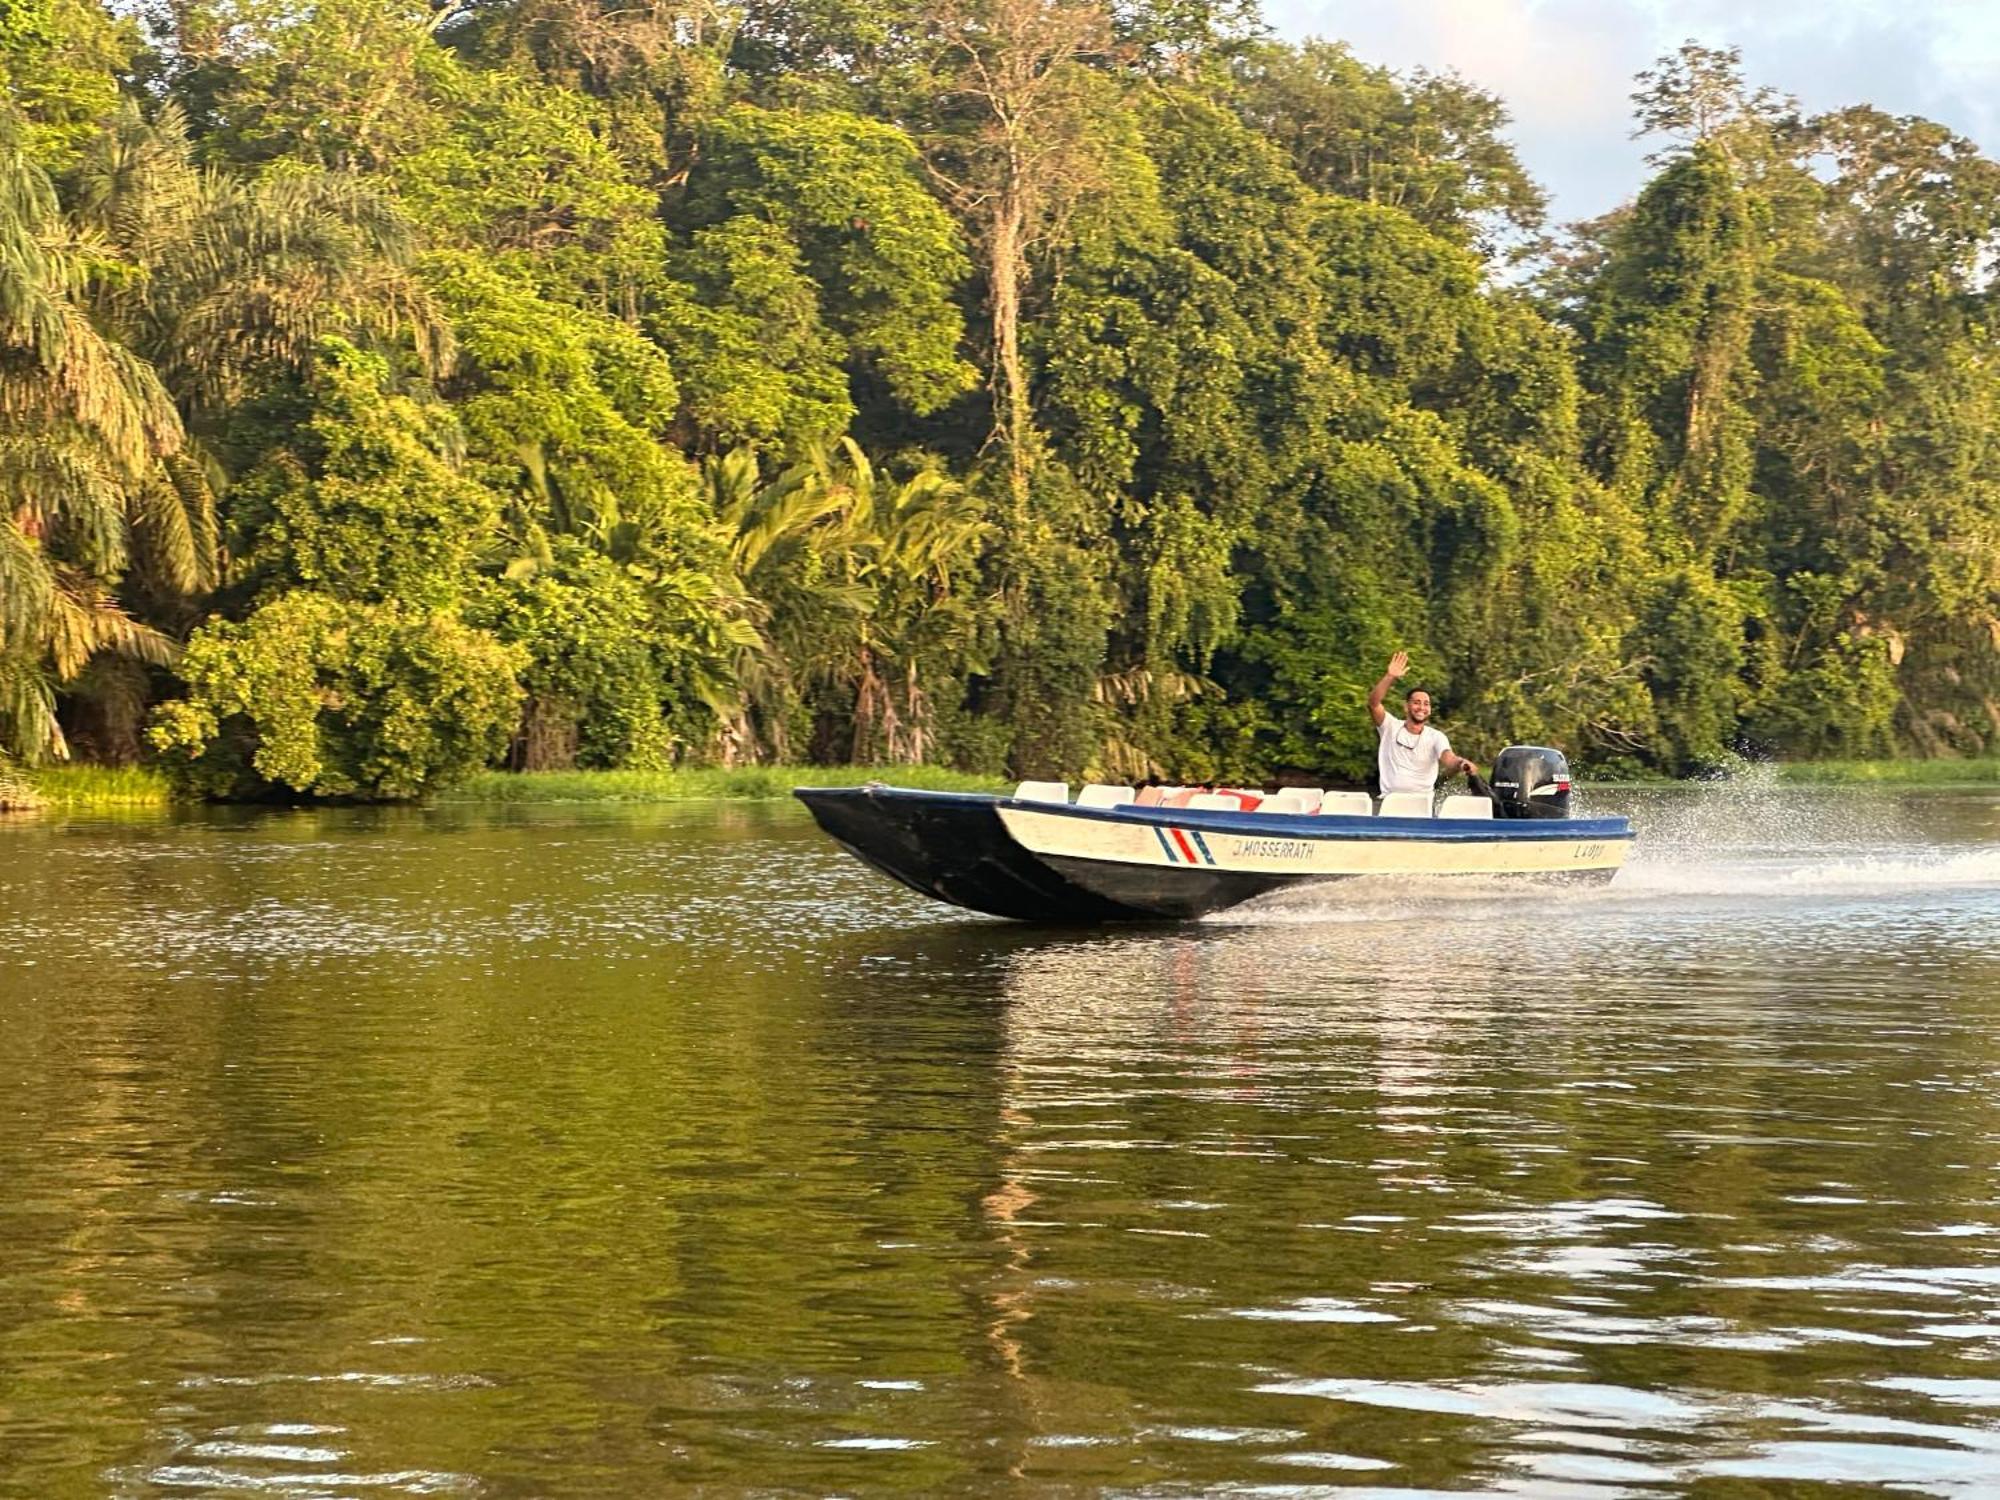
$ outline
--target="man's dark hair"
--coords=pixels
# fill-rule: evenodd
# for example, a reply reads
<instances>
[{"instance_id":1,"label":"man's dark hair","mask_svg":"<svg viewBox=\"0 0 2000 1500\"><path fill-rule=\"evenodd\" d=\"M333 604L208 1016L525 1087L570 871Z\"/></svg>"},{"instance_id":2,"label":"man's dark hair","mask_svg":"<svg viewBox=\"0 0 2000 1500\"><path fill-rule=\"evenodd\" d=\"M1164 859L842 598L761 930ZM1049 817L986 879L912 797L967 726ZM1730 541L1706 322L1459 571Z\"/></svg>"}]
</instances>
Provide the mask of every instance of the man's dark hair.
<instances>
[{"instance_id":1,"label":"man's dark hair","mask_svg":"<svg viewBox=\"0 0 2000 1500\"><path fill-rule=\"evenodd\" d=\"M1405 691L1404 698L1406 704L1410 697L1421 692L1431 699L1434 707L1436 703L1436 696L1427 686L1418 685L1409 688Z\"/></svg>"}]
</instances>

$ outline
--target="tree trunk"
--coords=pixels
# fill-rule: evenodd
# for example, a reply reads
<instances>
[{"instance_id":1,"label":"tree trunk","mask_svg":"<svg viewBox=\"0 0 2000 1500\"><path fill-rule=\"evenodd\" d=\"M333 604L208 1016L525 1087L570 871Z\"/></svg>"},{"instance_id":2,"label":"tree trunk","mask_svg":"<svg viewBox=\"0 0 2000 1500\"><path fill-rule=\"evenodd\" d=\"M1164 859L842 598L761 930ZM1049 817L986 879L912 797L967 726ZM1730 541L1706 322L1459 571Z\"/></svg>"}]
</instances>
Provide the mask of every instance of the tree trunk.
<instances>
[{"instance_id":1,"label":"tree trunk","mask_svg":"<svg viewBox=\"0 0 2000 1500\"><path fill-rule=\"evenodd\" d=\"M514 754L515 769L522 771L566 770L574 767L578 744L578 713L573 705L561 699L531 697L524 707L522 723Z\"/></svg>"},{"instance_id":2,"label":"tree trunk","mask_svg":"<svg viewBox=\"0 0 2000 1500\"><path fill-rule=\"evenodd\" d=\"M990 233L989 269L994 357L996 429L1006 450L1010 496L1017 521L1025 519L1033 454L1033 428L1031 402L1019 346L1020 307L1025 267L1026 213L1019 186L1011 181L999 195Z\"/></svg>"}]
</instances>

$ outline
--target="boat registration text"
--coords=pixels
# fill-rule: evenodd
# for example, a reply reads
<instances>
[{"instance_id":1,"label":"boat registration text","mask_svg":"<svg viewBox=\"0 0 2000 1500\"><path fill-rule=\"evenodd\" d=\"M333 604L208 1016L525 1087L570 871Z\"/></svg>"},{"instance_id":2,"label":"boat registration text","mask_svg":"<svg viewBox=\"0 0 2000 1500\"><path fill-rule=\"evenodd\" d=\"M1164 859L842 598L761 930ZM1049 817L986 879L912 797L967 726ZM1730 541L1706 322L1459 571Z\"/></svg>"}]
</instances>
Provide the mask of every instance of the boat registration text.
<instances>
[{"instance_id":1,"label":"boat registration text","mask_svg":"<svg viewBox=\"0 0 2000 1500\"><path fill-rule=\"evenodd\" d=\"M1312 844L1306 841L1278 838L1240 838L1229 852L1236 857L1308 860L1312 857Z\"/></svg>"}]
</instances>

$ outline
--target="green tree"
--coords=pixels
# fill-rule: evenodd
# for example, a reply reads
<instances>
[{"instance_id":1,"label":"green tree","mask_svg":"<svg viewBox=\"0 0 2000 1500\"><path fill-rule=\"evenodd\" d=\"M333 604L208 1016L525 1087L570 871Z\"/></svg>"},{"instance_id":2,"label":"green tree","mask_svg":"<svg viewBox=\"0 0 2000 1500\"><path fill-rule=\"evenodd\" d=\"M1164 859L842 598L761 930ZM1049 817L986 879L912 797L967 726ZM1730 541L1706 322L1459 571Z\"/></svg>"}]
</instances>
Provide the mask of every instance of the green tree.
<instances>
[{"instance_id":1,"label":"green tree","mask_svg":"<svg viewBox=\"0 0 2000 1500\"><path fill-rule=\"evenodd\" d=\"M1235 62L1234 101L1244 120L1283 148L1303 181L1326 192L1401 209L1436 234L1492 252L1506 239L1533 235L1545 221L1546 197L1502 134L1510 118L1501 100L1455 76L1418 72L1408 77L1359 61L1343 43L1309 40L1299 44L1266 43L1246 51Z\"/></svg>"},{"instance_id":2,"label":"green tree","mask_svg":"<svg viewBox=\"0 0 2000 1500\"><path fill-rule=\"evenodd\" d=\"M673 642L660 637L646 589L629 571L572 537L557 537L531 566L519 561L500 578L482 580L475 587L467 617L524 655L522 719L510 759L516 769L616 768L664 769L674 757L677 659Z\"/></svg>"},{"instance_id":3,"label":"green tree","mask_svg":"<svg viewBox=\"0 0 2000 1500\"><path fill-rule=\"evenodd\" d=\"M387 363L337 340L328 340L305 394L309 404L290 441L269 453L231 493L228 518L239 561L227 592L253 601L242 623L216 617L193 635L179 670L188 695L160 706L151 738L183 786L201 795L240 797L282 792L319 797L415 797L467 775L502 751L517 722L521 652L464 623L460 613L474 555L495 527L497 497L461 473L445 454L455 435L445 413L385 390Z\"/></svg>"},{"instance_id":4,"label":"green tree","mask_svg":"<svg viewBox=\"0 0 2000 1500\"><path fill-rule=\"evenodd\" d=\"M495 496L444 456L457 437L449 412L385 392L386 362L330 339L315 373L310 410L288 443L272 451L236 485L230 496L229 519L239 571L234 586L261 592L302 586L360 603L400 603L433 610L451 609L462 595L471 560L499 519Z\"/></svg>"},{"instance_id":5,"label":"green tree","mask_svg":"<svg viewBox=\"0 0 2000 1500\"><path fill-rule=\"evenodd\" d=\"M327 337L412 356L417 369L435 375L450 359L450 334L414 271L415 237L401 206L386 185L349 173L295 165L252 178L194 165L184 117L171 102L150 119L128 105L89 146L77 171L74 215L80 230L116 255L115 270L92 288L91 311L153 363L198 431L219 432L244 404L275 386L293 383L312 368Z\"/></svg>"},{"instance_id":6,"label":"green tree","mask_svg":"<svg viewBox=\"0 0 2000 1500\"><path fill-rule=\"evenodd\" d=\"M321 0L303 7L280 0L174 0L168 10L168 78L210 160L255 164L284 160L365 173L379 172L401 155L436 137L442 127L427 98L425 71L438 50L432 33L456 7L434 9L422 0Z\"/></svg>"},{"instance_id":7,"label":"green tree","mask_svg":"<svg viewBox=\"0 0 2000 1500\"><path fill-rule=\"evenodd\" d=\"M692 720L700 705L734 701L722 679L744 629L740 601L730 588L723 524L703 503L693 468L668 440L679 398L679 384L663 352L628 325L591 309L555 302L470 254L438 252L425 267L456 332L460 361L444 388L463 431L469 471L506 502L500 535L484 554L484 568L503 572L506 586L485 591L481 617L505 639L525 644L531 657L520 760L539 769L579 756L586 765L660 765L676 743L706 738Z\"/></svg>"},{"instance_id":8,"label":"green tree","mask_svg":"<svg viewBox=\"0 0 2000 1500\"><path fill-rule=\"evenodd\" d=\"M369 604L302 589L278 594L239 623L216 619L196 634L177 666L188 696L161 705L151 734L181 788L195 795L236 800L292 795L311 798L410 799L449 786L494 760L505 747L519 714L521 653L445 614L389 603Z\"/></svg>"},{"instance_id":9,"label":"green tree","mask_svg":"<svg viewBox=\"0 0 2000 1500\"><path fill-rule=\"evenodd\" d=\"M139 46L138 31L129 18L118 18L91 0L12 0L0 13L0 85L18 113L22 152L45 170L59 173L73 166L85 147L118 113Z\"/></svg>"},{"instance_id":10,"label":"green tree","mask_svg":"<svg viewBox=\"0 0 2000 1500\"><path fill-rule=\"evenodd\" d=\"M1758 370L1752 354L1761 290L1770 268L1763 201L1745 187L1727 152L1705 138L1666 165L1607 237L1604 257L1575 317L1583 338L1582 371L1593 397L1586 449L1608 488L1642 520L1652 561L1627 584L1639 597L1624 655L1641 663L1656 712L1632 733L1659 760L1676 769L1721 754L1734 740L1746 624L1764 609L1719 584L1718 575L1741 563L1745 536L1763 523L1756 483Z\"/></svg>"},{"instance_id":11,"label":"green tree","mask_svg":"<svg viewBox=\"0 0 2000 1500\"><path fill-rule=\"evenodd\" d=\"M764 110L740 104L709 121L679 218L692 231L744 221L778 229L796 250L799 269L820 289L820 311L826 327L861 371L873 372L908 412L925 416L971 388L977 375L960 354L964 323L955 296L969 268L956 228L925 187L917 151L905 134L891 126L834 111Z\"/></svg>"},{"instance_id":12,"label":"green tree","mask_svg":"<svg viewBox=\"0 0 2000 1500\"><path fill-rule=\"evenodd\" d=\"M21 0L0 14L0 500L0 749L120 755L185 639L187 696L160 715L159 740L191 784L234 795L412 795L507 745L514 764L656 765L684 756L935 759L1027 773L1255 777L1281 766L1357 775L1372 753L1361 701L1384 652L1407 646L1465 749L1535 736L1589 758L1684 769L1737 746L1789 754L1988 753L2000 732L2000 368L1989 359L2000 167L1943 126L1858 105L1816 117L1745 80L1738 53L1690 41L1638 77L1634 115L1659 149L1632 203L1574 234L1526 285L1495 265L1536 242L1543 199L1506 140L1505 104L1455 77L1373 68L1336 43L1274 44L1241 0L755 0L720 11L675 0L172 0L137 28L85 0ZM463 726L424 718L429 698L456 704Z\"/></svg>"},{"instance_id":13,"label":"green tree","mask_svg":"<svg viewBox=\"0 0 2000 1500\"><path fill-rule=\"evenodd\" d=\"M1037 249L1056 232L1076 204L1106 186L1105 133L1113 95L1086 63L1109 44L1109 16L1091 0L945 0L926 18L939 40L941 63L931 87L936 124L925 134L928 155L981 250L990 333L990 364L996 411L995 435L1001 443L1016 521L1024 520L1030 477L1040 450L1027 364L1022 353L1022 318Z\"/></svg>"},{"instance_id":14,"label":"green tree","mask_svg":"<svg viewBox=\"0 0 2000 1500\"><path fill-rule=\"evenodd\" d=\"M607 140L634 179L665 190L684 174L696 151L693 133L700 120L721 102L729 85L724 72L727 55L742 26L741 16L700 0L650 0L637 6L621 0L468 0L452 10L439 25L439 36L475 63L542 80L604 103Z\"/></svg>"},{"instance_id":15,"label":"green tree","mask_svg":"<svg viewBox=\"0 0 2000 1500\"><path fill-rule=\"evenodd\" d=\"M1826 190L1825 247L1814 268L1837 285L1881 348L1879 390L1841 431L1857 433L1822 506L1798 527L1813 572L1842 579L1846 604L1820 628L1830 653L1826 684L1829 722L1848 719L1862 678L1875 683L1886 670L1896 679L1894 719L1900 741L1926 755L1990 753L2000 740L2000 502L2000 439L1995 438L2000 389L1985 350L1990 341L1993 255L2000 246L2000 168L1969 141L1933 122L1856 107L1810 121L1811 145L1836 168Z\"/></svg>"}]
</instances>

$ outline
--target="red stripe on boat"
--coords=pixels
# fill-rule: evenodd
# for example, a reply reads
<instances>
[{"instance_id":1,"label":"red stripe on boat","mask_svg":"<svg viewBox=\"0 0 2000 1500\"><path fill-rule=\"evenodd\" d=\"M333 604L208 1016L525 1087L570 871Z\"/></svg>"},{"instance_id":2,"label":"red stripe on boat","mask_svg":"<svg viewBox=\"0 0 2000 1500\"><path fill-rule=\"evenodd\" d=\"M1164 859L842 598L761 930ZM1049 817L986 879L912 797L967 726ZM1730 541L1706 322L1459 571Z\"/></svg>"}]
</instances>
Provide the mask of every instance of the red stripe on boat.
<instances>
[{"instance_id":1,"label":"red stripe on boat","mask_svg":"<svg viewBox=\"0 0 2000 1500\"><path fill-rule=\"evenodd\" d=\"M1198 863L1195 853L1183 831L1173 827L1170 831L1181 852L1189 863Z\"/></svg>"}]
</instances>

